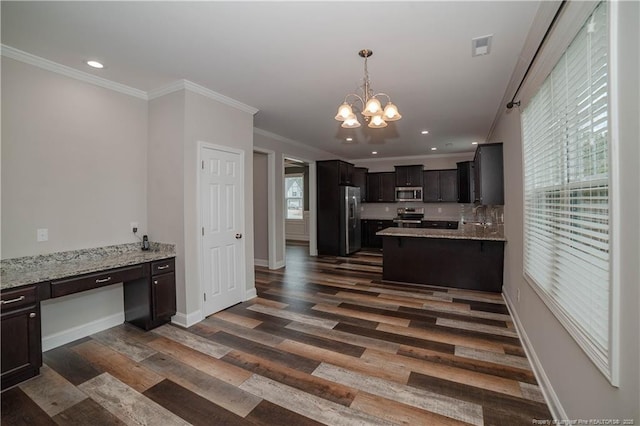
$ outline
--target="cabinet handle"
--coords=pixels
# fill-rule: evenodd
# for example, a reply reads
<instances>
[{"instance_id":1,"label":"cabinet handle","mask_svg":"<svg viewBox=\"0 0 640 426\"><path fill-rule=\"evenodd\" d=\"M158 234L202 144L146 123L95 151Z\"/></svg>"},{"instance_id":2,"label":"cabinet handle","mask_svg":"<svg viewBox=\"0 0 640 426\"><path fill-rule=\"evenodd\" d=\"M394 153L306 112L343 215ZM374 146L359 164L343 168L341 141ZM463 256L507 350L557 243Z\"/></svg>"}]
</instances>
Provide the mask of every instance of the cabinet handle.
<instances>
[{"instance_id":1,"label":"cabinet handle","mask_svg":"<svg viewBox=\"0 0 640 426\"><path fill-rule=\"evenodd\" d=\"M165 264L167 265L159 266L156 268L159 270L163 270L169 268L170 265L169 264Z\"/></svg>"},{"instance_id":2,"label":"cabinet handle","mask_svg":"<svg viewBox=\"0 0 640 426\"><path fill-rule=\"evenodd\" d=\"M110 276L104 279L96 279L95 283L103 283L107 282L111 280L111 277Z\"/></svg>"},{"instance_id":3,"label":"cabinet handle","mask_svg":"<svg viewBox=\"0 0 640 426\"><path fill-rule=\"evenodd\" d=\"M154 280L154 284L158 284L158 280Z\"/></svg>"},{"instance_id":4,"label":"cabinet handle","mask_svg":"<svg viewBox=\"0 0 640 426\"><path fill-rule=\"evenodd\" d=\"M35 318L36 317L36 313L33 313L33 312L29 314L30 319L31 318Z\"/></svg>"},{"instance_id":5,"label":"cabinet handle","mask_svg":"<svg viewBox=\"0 0 640 426\"><path fill-rule=\"evenodd\" d=\"M2 300L0 301L2 305L9 304L21 301L25 299L25 296L23 295L19 297L14 299L6 300Z\"/></svg>"}]
</instances>

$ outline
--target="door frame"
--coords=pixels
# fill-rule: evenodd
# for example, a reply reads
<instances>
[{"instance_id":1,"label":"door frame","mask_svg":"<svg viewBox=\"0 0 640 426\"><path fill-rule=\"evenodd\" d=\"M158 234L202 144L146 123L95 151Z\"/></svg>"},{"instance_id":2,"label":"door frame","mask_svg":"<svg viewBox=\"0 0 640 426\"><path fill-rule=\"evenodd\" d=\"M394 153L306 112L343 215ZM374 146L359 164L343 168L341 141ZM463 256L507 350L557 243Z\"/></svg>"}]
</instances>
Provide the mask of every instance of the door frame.
<instances>
[{"instance_id":1,"label":"door frame","mask_svg":"<svg viewBox=\"0 0 640 426\"><path fill-rule=\"evenodd\" d=\"M268 268L272 270L277 268L276 263L277 242L276 239L276 197L275 172L276 168L275 163L275 151L254 146L253 151L259 153L267 155L267 173L268 209L267 213L268 229Z\"/></svg>"},{"instance_id":2,"label":"door frame","mask_svg":"<svg viewBox=\"0 0 640 426\"><path fill-rule=\"evenodd\" d=\"M202 208L203 208L201 196L202 182L201 170L202 154L203 149L210 149L239 155L242 171L239 175L242 189L241 205L240 212L240 220L241 228L237 231L246 236L245 227L245 210L246 206L245 199L246 192L245 171L246 164L245 159L245 151L222 145L201 141L197 141L197 160L196 164L197 178L197 191L196 195L197 213L197 227L195 230L198 240L197 256L198 268L199 294L203 295L203 299L199 299L200 305L201 320L206 319L206 315L204 309L204 282L203 239L201 233L201 229L203 225L202 218ZM245 300L247 291L246 274L246 238L242 238L240 246L240 266L239 277L242 284L241 301Z\"/></svg>"},{"instance_id":3,"label":"door frame","mask_svg":"<svg viewBox=\"0 0 640 426\"><path fill-rule=\"evenodd\" d=\"M283 257L283 266L286 266L286 234L285 230L286 222L286 212L284 188L285 171L284 170L284 160L287 158L303 162L309 166L309 254L311 256L317 256L317 209L316 164L315 160L310 160L294 155L290 155L283 152L281 160L282 167L280 173L280 181L283 195L281 202L283 210L281 221L282 221Z\"/></svg>"}]
</instances>

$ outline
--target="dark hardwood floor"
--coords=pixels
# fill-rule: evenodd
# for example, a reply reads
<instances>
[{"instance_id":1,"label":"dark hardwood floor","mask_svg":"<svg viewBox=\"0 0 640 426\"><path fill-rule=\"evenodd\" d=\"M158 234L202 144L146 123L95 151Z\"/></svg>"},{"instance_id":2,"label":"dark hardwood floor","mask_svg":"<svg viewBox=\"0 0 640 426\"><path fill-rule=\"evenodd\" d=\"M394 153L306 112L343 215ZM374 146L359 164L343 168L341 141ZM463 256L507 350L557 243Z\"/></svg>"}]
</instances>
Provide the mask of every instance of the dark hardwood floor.
<instances>
[{"instance_id":1,"label":"dark hardwood floor","mask_svg":"<svg viewBox=\"0 0 640 426\"><path fill-rule=\"evenodd\" d=\"M220 312L185 330L168 324L148 333L124 324L44 353L44 364L40 376L1 393L1 425L106 425L135 424L158 425L319 425L405 424L416 425L531 425L533 419L551 419L501 295L426 286L402 286L381 282L381 253L362 253L348 258L308 257L306 245L292 244L287 247L287 268L276 271L256 267L256 285L259 297Z\"/></svg>"}]
</instances>

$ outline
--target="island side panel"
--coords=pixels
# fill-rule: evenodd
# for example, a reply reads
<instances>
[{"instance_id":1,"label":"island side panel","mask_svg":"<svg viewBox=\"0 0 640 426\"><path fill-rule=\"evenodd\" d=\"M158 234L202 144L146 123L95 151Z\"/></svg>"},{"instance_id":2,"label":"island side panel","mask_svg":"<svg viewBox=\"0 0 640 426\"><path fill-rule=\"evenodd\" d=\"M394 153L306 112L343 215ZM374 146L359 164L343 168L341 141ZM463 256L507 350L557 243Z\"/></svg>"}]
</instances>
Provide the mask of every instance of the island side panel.
<instances>
[{"instance_id":1,"label":"island side panel","mask_svg":"<svg viewBox=\"0 0 640 426\"><path fill-rule=\"evenodd\" d=\"M504 241L498 241L427 238L383 236L383 280L404 283L424 284L501 293L503 281L504 249Z\"/></svg>"}]
</instances>

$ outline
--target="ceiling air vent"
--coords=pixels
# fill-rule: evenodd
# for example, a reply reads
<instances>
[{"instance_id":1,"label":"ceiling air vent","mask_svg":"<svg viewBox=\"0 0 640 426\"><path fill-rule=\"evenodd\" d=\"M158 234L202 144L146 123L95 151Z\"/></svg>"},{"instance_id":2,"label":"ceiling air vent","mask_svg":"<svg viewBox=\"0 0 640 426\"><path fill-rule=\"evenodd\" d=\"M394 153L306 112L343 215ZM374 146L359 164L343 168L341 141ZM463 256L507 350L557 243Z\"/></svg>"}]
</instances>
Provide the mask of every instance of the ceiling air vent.
<instances>
[{"instance_id":1,"label":"ceiling air vent","mask_svg":"<svg viewBox=\"0 0 640 426\"><path fill-rule=\"evenodd\" d=\"M491 43L492 39L492 35L485 36L479 37L472 39L472 57L486 55L490 54Z\"/></svg>"}]
</instances>

